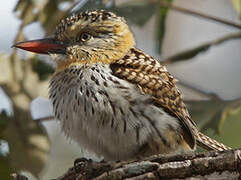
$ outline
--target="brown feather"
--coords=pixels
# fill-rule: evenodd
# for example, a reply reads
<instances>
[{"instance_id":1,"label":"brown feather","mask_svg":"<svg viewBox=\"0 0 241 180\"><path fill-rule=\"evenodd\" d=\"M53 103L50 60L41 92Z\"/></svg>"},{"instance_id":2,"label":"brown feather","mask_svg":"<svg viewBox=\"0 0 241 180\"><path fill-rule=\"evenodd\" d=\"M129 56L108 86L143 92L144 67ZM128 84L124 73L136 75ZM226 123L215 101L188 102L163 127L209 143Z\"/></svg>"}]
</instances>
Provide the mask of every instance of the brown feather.
<instances>
[{"instance_id":1,"label":"brown feather","mask_svg":"<svg viewBox=\"0 0 241 180\"><path fill-rule=\"evenodd\" d=\"M196 127L195 123L191 120L189 114L185 105L182 99L180 92L175 84L175 80L166 69L165 67L161 65L158 61L146 54L136 48L132 48L129 54L109 65L115 75L118 77L126 80L134 84L136 84L142 93L151 95L153 99L153 103L162 108L171 115L176 117L179 121L182 128L182 135L184 139L190 147L190 148L195 149L195 144L194 131Z\"/></svg>"}]
</instances>

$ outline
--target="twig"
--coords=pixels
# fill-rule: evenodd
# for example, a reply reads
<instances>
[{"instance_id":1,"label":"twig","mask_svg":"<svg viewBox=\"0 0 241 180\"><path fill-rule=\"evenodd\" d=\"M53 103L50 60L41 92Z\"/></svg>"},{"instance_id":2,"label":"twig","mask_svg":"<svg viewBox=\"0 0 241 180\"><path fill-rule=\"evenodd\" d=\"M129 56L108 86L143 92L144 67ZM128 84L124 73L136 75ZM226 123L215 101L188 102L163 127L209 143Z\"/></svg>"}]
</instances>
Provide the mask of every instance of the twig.
<instances>
[{"instance_id":1,"label":"twig","mask_svg":"<svg viewBox=\"0 0 241 180\"><path fill-rule=\"evenodd\" d=\"M163 64L167 64L174 63L174 62L186 60L194 57L200 53L206 51L212 46L216 45L220 45L222 43L226 42L227 40L240 39L241 37L241 32L237 32L239 33L235 33L229 34L214 40L215 41L208 42L201 45L197 47L181 52L166 58L163 58L165 59L160 62Z\"/></svg>"},{"instance_id":2,"label":"twig","mask_svg":"<svg viewBox=\"0 0 241 180\"><path fill-rule=\"evenodd\" d=\"M236 28L241 29L241 25L234 22L231 22L227 20L219 18L220 17L210 16L212 15L203 14L203 13L188 9L176 6L172 4L165 2L161 1L160 3L161 7L167 7L173 10L175 10L183 13L192 15L203 18L217 22L223 24L228 25L228 26Z\"/></svg>"},{"instance_id":3,"label":"twig","mask_svg":"<svg viewBox=\"0 0 241 180\"><path fill-rule=\"evenodd\" d=\"M34 119L34 121L39 122L47 121L54 120L56 118L53 116L50 116L42 118Z\"/></svg>"},{"instance_id":4,"label":"twig","mask_svg":"<svg viewBox=\"0 0 241 180\"><path fill-rule=\"evenodd\" d=\"M211 99L217 101L219 101L224 100L218 96L218 95L214 93L210 93L197 88L198 87L195 87L182 81L179 81L178 84L179 84L196 92L201 95L205 96Z\"/></svg>"}]
</instances>

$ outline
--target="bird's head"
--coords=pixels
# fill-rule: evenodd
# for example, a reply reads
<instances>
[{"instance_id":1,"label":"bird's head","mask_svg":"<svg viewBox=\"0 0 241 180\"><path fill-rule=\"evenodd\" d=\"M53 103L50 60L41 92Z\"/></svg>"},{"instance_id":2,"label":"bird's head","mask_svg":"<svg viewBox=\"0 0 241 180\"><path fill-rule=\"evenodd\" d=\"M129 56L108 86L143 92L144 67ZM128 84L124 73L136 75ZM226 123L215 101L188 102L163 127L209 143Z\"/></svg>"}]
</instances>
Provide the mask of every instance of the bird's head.
<instances>
[{"instance_id":1,"label":"bird's head","mask_svg":"<svg viewBox=\"0 0 241 180\"><path fill-rule=\"evenodd\" d=\"M61 23L57 26L56 31L53 37L49 38L27 41L18 43L13 46L19 48L29 51L44 54L50 54L53 58L57 65L57 71L64 69L74 64L89 64L101 62L102 63L109 63L113 62L118 59L122 58L135 44L133 36L124 18L118 16L111 12L103 10L95 10L91 11L87 11L79 14L73 15L61 21Z\"/></svg>"}]
</instances>

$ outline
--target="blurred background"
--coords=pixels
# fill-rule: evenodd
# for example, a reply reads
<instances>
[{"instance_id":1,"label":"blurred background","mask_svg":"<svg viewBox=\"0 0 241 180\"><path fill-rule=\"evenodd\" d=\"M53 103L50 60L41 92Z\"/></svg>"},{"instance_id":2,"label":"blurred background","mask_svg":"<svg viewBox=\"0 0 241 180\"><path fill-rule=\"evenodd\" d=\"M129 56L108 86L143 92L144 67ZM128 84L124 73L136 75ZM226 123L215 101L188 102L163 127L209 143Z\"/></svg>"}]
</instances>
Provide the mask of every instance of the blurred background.
<instances>
[{"instance_id":1,"label":"blurred background","mask_svg":"<svg viewBox=\"0 0 241 180\"><path fill-rule=\"evenodd\" d=\"M32 179L48 179L55 178L63 174L73 163L76 158L84 156L93 157L68 139L62 134L58 123L52 116L52 108L48 100L48 82L55 69L48 56L40 56L32 53L10 48L16 42L38 38L51 35L62 18L74 13L82 12L87 9L108 9L126 18L135 36L137 43L137 47L160 60L179 81L178 85L184 94L185 101L193 118L202 132L234 148L241 147L241 7L241 0L113 0L44 0L40 1L32 0L7 0L0 7L0 19L1 24L0 35L0 159L0 179L12 179L9 174L16 173L21 173Z\"/></svg>"}]
</instances>

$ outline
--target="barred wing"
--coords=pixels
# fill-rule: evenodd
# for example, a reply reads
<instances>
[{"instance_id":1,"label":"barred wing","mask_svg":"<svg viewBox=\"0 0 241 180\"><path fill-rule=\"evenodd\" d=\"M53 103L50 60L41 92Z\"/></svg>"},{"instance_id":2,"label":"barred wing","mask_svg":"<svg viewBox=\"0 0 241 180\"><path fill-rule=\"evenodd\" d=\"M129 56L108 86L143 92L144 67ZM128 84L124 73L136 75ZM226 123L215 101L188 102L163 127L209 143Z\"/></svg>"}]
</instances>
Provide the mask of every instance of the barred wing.
<instances>
[{"instance_id":1,"label":"barred wing","mask_svg":"<svg viewBox=\"0 0 241 180\"><path fill-rule=\"evenodd\" d=\"M164 66L161 65L158 61L146 54L136 48L132 48L129 54L113 63L110 66L114 75L122 79L124 79L134 84L139 88L142 93L151 95L153 99L153 103L157 106L164 109L166 112L175 117L180 121L180 124L183 128L183 137L189 146L194 149L196 143L194 136L194 131L196 131L196 126L194 122L190 118L189 114L185 105L182 100L181 95L175 84L175 80L169 73Z\"/></svg>"}]
</instances>

